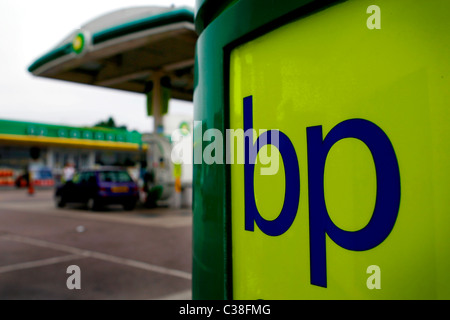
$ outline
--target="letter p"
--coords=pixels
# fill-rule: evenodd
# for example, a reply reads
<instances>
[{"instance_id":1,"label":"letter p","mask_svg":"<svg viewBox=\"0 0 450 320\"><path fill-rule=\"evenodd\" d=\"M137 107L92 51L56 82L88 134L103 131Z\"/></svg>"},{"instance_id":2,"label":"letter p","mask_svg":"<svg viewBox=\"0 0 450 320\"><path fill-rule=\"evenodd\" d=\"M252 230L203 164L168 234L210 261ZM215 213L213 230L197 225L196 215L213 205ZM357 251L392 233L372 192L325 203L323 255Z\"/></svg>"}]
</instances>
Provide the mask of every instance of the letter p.
<instances>
[{"instance_id":1,"label":"letter p","mask_svg":"<svg viewBox=\"0 0 450 320\"><path fill-rule=\"evenodd\" d=\"M308 161L310 244L310 253L311 283L318 286L327 287L326 242L326 234L338 245L348 250L359 251L369 250L379 245L387 238L394 226L399 211L401 190L399 169L395 152L387 135L377 126L369 121L361 119L351 119L340 123L329 132L323 141L322 126L307 127ZM367 226L357 231L352 232L343 230L334 224L329 215L325 204L324 187L324 172L327 155L334 144L343 138L356 138L365 143L370 150L375 164L377 181L377 192L374 212Z\"/></svg>"}]
</instances>

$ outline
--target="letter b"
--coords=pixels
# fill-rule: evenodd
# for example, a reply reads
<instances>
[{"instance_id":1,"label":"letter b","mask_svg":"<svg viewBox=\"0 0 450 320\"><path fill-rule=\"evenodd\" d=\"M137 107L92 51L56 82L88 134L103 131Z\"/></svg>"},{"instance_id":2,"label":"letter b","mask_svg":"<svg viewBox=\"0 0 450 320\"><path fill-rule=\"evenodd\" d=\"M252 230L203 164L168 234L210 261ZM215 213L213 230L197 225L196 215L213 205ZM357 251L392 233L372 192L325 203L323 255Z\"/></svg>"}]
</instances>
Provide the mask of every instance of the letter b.
<instances>
[{"instance_id":1,"label":"letter b","mask_svg":"<svg viewBox=\"0 0 450 320\"><path fill-rule=\"evenodd\" d=\"M249 132L245 139L244 145L245 153L244 175L245 183L245 230L250 231L254 231L254 223L258 226L262 232L270 236L278 236L286 232L292 224L296 216L299 204L300 184L300 177L297 156L293 144L283 132L279 131L273 134L274 130L267 131L260 135L254 145L253 142L253 107L252 96L244 98L244 128L245 132ZM278 149L283 159L285 172L285 197L283 206L279 215L275 220L269 221L263 218L260 214L256 205L254 190L254 175L256 158L259 151L265 144L271 144ZM272 135L279 137L278 141L271 141ZM251 152L256 146L255 152Z\"/></svg>"}]
</instances>

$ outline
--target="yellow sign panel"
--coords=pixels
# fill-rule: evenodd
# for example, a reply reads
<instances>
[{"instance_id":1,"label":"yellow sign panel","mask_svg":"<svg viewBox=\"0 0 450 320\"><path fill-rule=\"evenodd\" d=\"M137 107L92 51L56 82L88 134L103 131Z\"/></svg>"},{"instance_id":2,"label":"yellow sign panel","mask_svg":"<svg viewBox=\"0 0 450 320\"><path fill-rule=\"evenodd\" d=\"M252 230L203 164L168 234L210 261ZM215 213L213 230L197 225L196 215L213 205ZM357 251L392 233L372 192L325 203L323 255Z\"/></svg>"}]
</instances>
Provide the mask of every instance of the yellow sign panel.
<instances>
[{"instance_id":1,"label":"yellow sign panel","mask_svg":"<svg viewBox=\"0 0 450 320\"><path fill-rule=\"evenodd\" d=\"M232 149L235 162L231 167L233 293L235 299L450 299L450 142L450 58L450 24L447 16L449 5L446 1L419 2L379 0L375 19L366 9L373 3L366 1L348 1L295 21L239 46L232 51L230 61L230 129L245 131L244 144L235 143ZM236 161L243 150L245 162Z\"/></svg>"}]
</instances>

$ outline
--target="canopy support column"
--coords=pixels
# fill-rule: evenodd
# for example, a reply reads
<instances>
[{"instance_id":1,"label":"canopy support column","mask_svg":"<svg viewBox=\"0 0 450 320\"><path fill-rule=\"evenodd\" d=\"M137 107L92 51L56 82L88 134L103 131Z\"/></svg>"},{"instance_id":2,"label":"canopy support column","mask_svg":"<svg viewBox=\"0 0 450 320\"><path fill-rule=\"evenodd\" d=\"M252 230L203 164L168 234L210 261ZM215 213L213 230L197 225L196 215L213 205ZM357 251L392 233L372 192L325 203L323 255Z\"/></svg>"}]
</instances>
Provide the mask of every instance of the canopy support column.
<instances>
[{"instance_id":1,"label":"canopy support column","mask_svg":"<svg viewBox=\"0 0 450 320\"><path fill-rule=\"evenodd\" d=\"M152 100L154 123L154 132L159 134L163 132L163 127L162 104L162 93L161 80L162 76L161 73L155 72L153 76L153 93L152 97L153 101Z\"/></svg>"}]
</instances>

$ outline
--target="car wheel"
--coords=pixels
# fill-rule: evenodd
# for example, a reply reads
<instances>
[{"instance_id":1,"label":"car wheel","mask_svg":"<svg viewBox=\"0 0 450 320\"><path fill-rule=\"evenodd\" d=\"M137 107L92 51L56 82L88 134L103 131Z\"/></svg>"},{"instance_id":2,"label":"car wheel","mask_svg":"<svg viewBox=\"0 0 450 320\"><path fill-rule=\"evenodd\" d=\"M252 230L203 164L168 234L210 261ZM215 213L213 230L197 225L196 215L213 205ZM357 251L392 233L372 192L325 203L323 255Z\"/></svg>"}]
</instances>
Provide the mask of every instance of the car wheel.
<instances>
[{"instance_id":1,"label":"car wheel","mask_svg":"<svg viewBox=\"0 0 450 320\"><path fill-rule=\"evenodd\" d=\"M99 209L99 205L98 200L97 200L94 198L89 198L86 204L88 210L93 211L97 211Z\"/></svg>"},{"instance_id":2,"label":"car wheel","mask_svg":"<svg viewBox=\"0 0 450 320\"><path fill-rule=\"evenodd\" d=\"M123 206L124 210L130 211L134 209L136 205L136 202L132 201L130 202L124 203Z\"/></svg>"},{"instance_id":3,"label":"car wheel","mask_svg":"<svg viewBox=\"0 0 450 320\"><path fill-rule=\"evenodd\" d=\"M55 203L58 208L63 208L66 204L66 203L64 199L61 195L56 195L55 198Z\"/></svg>"}]
</instances>

